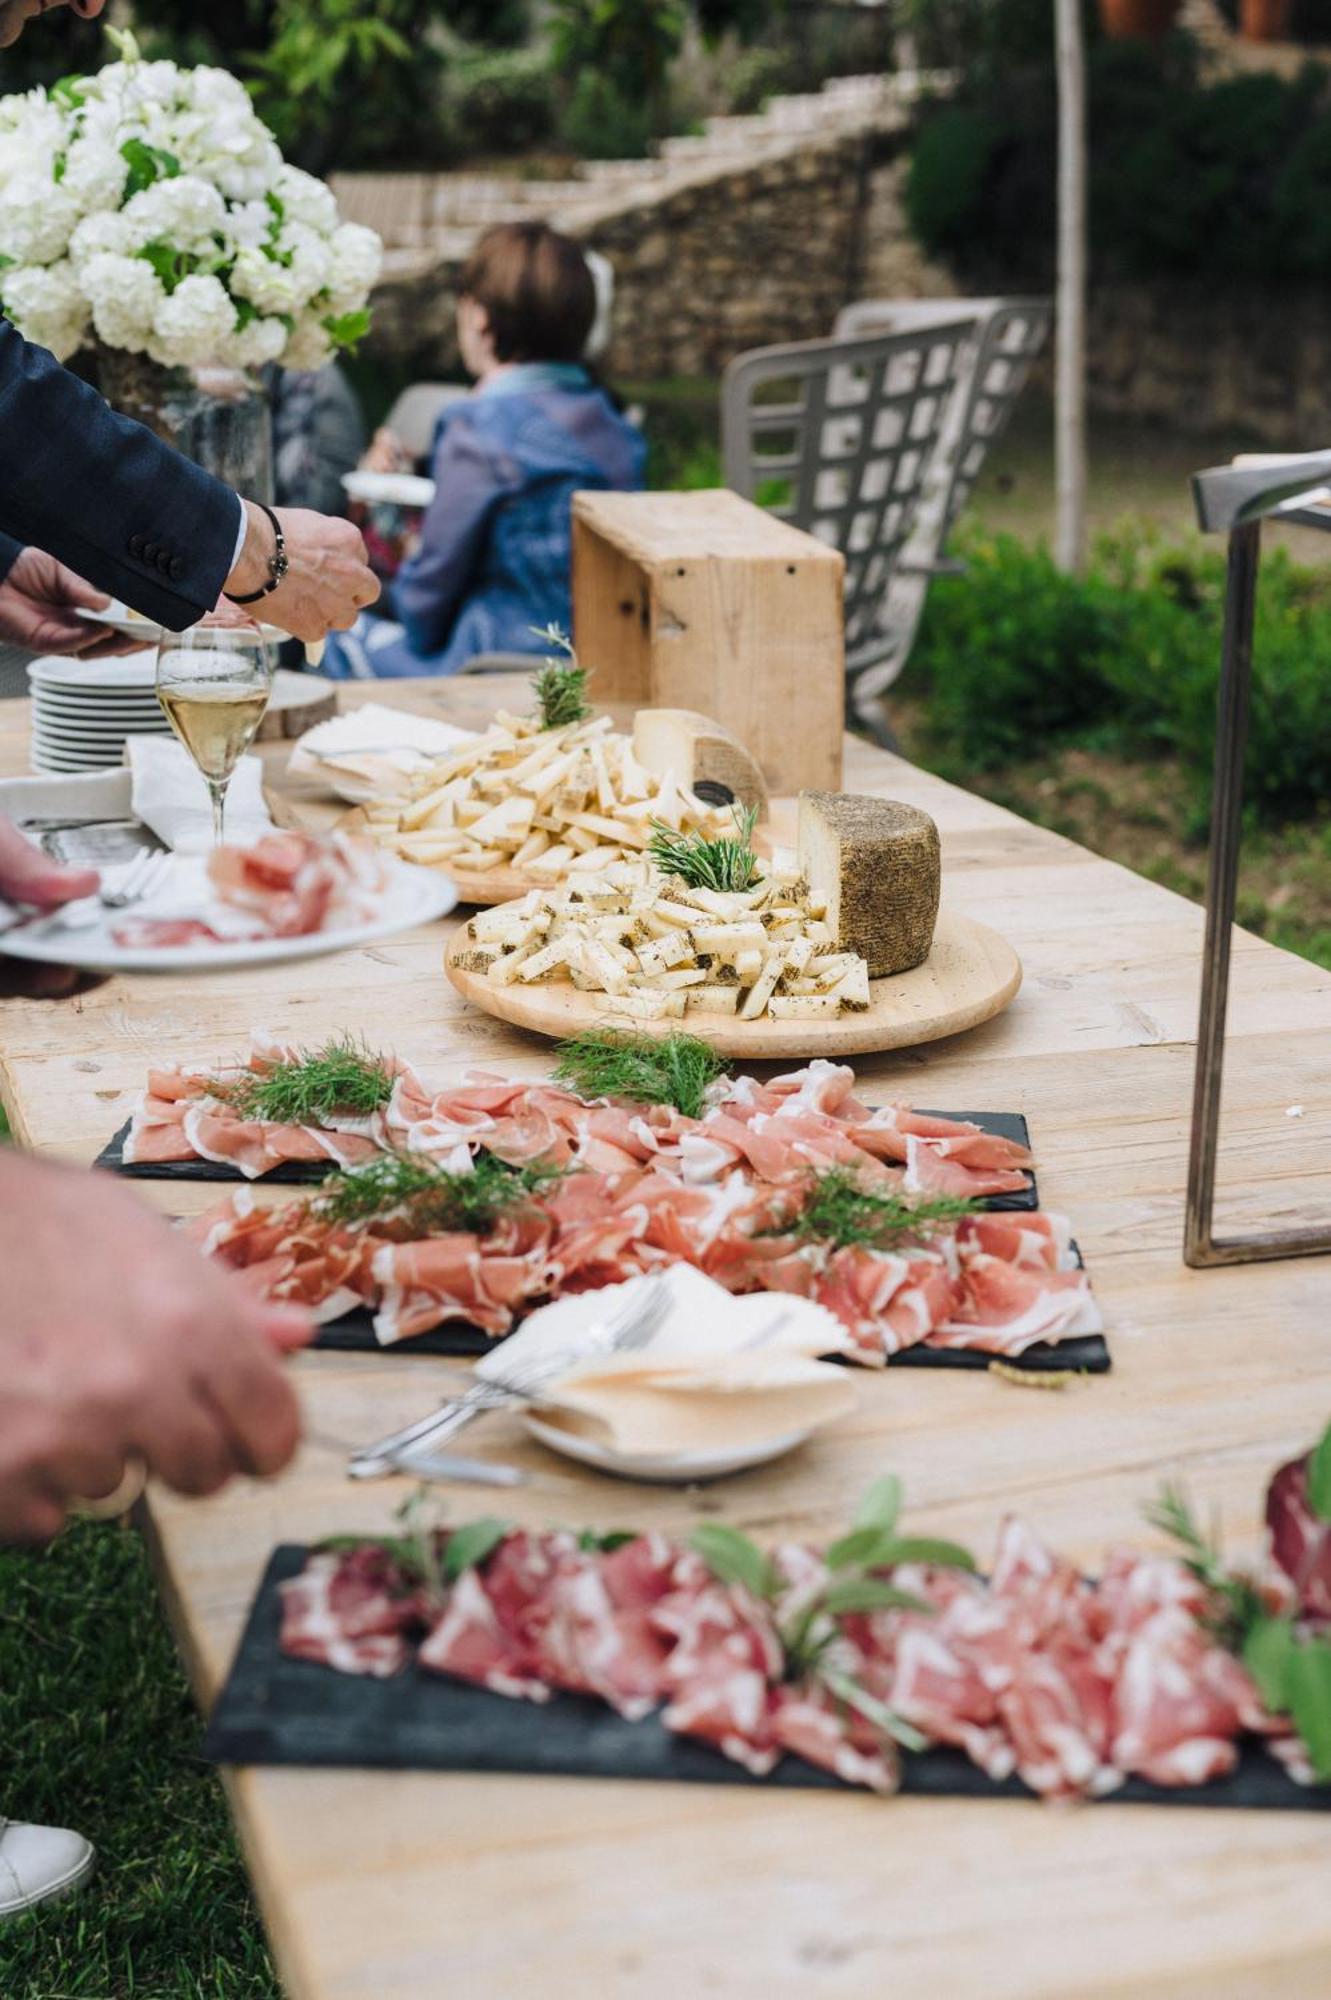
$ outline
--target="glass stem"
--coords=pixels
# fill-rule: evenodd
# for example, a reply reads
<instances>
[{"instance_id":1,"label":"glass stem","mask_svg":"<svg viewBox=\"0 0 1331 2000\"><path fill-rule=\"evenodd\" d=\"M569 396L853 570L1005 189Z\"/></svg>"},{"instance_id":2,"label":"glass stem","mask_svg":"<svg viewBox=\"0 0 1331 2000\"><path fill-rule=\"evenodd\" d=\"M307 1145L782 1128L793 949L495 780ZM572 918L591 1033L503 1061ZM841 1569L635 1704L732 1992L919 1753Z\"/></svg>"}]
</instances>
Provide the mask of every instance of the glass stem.
<instances>
[{"instance_id":1,"label":"glass stem","mask_svg":"<svg viewBox=\"0 0 1331 2000\"><path fill-rule=\"evenodd\" d=\"M224 842L224 808L229 779L216 780L208 779L208 786L212 808L213 837L214 847L220 847Z\"/></svg>"}]
</instances>

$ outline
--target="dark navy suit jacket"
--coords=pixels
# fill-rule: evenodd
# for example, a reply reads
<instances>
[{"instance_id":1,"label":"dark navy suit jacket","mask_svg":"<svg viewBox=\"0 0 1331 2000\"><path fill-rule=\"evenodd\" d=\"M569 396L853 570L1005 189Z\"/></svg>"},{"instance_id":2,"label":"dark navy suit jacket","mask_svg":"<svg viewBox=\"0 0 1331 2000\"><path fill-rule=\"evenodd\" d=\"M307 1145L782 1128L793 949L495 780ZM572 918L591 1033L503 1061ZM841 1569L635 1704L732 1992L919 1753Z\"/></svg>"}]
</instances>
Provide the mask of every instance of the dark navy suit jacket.
<instances>
[{"instance_id":1,"label":"dark navy suit jacket","mask_svg":"<svg viewBox=\"0 0 1331 2000\"><path fill-rule=\"evenodd\" d=\"M240 522L236 496L229 488L163 443L147 429L113 412L98 393L0 319L0 580L7 574L22 544L32 544L57 558L82 577L167 629L182 630L212 608L231 569Z\"/></svg>"}]
</instances>

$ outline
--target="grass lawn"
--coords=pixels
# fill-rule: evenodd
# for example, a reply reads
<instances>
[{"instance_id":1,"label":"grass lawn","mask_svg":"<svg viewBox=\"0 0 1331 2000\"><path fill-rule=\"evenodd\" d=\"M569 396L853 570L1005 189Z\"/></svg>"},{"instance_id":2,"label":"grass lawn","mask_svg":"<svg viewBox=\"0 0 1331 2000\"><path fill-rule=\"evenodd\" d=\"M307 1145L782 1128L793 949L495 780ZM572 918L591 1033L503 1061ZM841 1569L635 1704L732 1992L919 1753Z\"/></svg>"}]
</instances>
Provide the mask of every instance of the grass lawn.
<instances>
[{"instance_id":1,"label":"grass lawn","mask_svg":"<svg viewBox=\"0 0 1331 2000\"><path fill-rule=\"evenodd\" d=\"M99 1871L81 1895L0 1928L0 1994L6 2000L276 2000L281 1993L248 1890L217 1773L198 1759L199 1719L160 1611L146 1557L136 1533L119 1526L79 1522L41 1554L0 1550L0 1742L4 1747L0 1809L11 1817L74 1827L95 1842Z\"/></svg>"}]
</instances>

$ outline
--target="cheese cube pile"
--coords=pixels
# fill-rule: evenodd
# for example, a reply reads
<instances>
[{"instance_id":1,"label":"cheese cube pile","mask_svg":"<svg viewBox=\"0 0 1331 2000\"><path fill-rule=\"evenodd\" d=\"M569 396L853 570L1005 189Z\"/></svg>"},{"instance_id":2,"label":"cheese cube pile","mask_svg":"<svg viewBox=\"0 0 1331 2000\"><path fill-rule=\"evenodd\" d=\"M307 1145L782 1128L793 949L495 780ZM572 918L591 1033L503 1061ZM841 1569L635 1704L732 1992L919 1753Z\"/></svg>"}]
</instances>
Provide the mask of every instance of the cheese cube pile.
<instances>
[{"instance_id":1,"label":"cheese cube pile","mask_svg":"<svg viewBox=\"0 0 1331 2000\"><path fill-rule=\"evenodd\" d=\"M630 738L614 732L608 716L546 730L535 717L501 714L487 732L414 776L406 793L364 808L369 836L407 861L477 873L508 866L536 879L595 874L648 848L653 820L685 833L734 834L731 809L707 805L669 772L653 775L636 759Z\"/></svg>"},{"instance_id":2,"label":"cheese cube pile","mask_svg":"<svg viewBox=\"0 0 1331 2000\"><path fill-rule=\"evenodd\" d=\"M590 879L573 878L479 914L464 927L465 943L453 962L499 985L563 979L582 991L605 995L604 1012L641 1020L670 1019L712 1013L747 1020L828 1017L868 1009L870 995L867 965L853 953L839 951L826 917L826 899L812 893L793 856L779 855L755 887L738 893L691 887L661 872L649 858L611 862Z\"/></svg>"}]
</instances>

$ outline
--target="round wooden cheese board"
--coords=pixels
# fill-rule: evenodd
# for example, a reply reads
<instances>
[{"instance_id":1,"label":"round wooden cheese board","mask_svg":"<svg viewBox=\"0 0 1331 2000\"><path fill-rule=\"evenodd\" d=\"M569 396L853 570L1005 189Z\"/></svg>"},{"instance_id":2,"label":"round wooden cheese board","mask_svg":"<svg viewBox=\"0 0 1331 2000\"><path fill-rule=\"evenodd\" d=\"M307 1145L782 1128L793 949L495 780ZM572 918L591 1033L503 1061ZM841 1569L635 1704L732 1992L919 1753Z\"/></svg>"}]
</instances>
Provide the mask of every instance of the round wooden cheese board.
<instances>
[{"instance_id":1,"label":"round wooden cheese board","mask_svg":"<svg viewBox=\"0 0 1331 2000\"><path fill-rule=\"evenodd\" d=\"M869 1010L826 1018L738 1020L731 1016L696 1012L681 1019L643 1020L610 1012L603 994L581 991L566 981L496 985L481 973L466 971L455 961L474 945L463 926L454 934L444 960L449 978L462 997L500 1020L560 1040L595 1027L612 1026L658 1038L682 1031L697 1036L724 1057L754 1060L843 1056L908 1047L966 1031L999 1014L1021 987L1022 967L1016 951L996 931L966 916L945 910L940 914L929 959L914 970L872 983Z\"/></svg>"}]
</instances>

